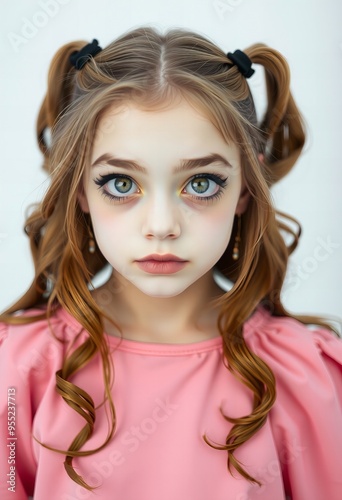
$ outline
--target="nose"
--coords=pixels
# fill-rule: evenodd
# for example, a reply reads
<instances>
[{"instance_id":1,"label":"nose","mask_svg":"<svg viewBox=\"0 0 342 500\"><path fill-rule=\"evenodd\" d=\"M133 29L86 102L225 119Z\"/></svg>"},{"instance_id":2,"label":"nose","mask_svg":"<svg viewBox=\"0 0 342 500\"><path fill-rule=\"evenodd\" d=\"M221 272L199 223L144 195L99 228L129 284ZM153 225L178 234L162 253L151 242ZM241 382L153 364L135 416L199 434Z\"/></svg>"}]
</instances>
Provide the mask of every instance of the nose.
<instances>
[{"instance_id":1,"label":"nose","mask_svg":"<svg viewBox=\"0 0 342 500\"><path fill-rule=\"evenodd\" d=\"M154 194L147 202L145 206L141 208L143 212L142 216L143 220L142 230L144 237L149 238L165 239L166 238L178 238L181 233L181 223L180 205L177 206L177 201L166 195L165 191Z\"/></svg>"}]
</instances>

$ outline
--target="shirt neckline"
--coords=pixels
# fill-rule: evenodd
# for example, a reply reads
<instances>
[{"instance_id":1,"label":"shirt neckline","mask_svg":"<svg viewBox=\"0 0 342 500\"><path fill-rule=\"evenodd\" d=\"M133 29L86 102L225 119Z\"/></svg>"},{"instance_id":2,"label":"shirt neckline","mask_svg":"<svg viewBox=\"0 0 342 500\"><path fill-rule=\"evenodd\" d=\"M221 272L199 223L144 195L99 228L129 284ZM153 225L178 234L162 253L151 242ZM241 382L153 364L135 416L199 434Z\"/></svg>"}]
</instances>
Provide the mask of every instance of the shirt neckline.
<instances>
[{"instance_id":1,"label":"shirt neckline","mask_svg":"<svg viewBox=\"0 0 342 500\"><path fill-rule=\"evenodd\" d=\"M109 346L121 351L136 353L155 355L182 355L197 354L215 350L222 349L222 338L220 335L212 338L191 343L158 343L124 339L109 334L104 331L104 335ZM69 326L78 333L83 329L82 325L67 311L63 307L59 307L55 315L60 315ZM259 306L246 321L244 326L249 330L253 323L260 322L264 310Z\"/></svg>"}]
</instances>

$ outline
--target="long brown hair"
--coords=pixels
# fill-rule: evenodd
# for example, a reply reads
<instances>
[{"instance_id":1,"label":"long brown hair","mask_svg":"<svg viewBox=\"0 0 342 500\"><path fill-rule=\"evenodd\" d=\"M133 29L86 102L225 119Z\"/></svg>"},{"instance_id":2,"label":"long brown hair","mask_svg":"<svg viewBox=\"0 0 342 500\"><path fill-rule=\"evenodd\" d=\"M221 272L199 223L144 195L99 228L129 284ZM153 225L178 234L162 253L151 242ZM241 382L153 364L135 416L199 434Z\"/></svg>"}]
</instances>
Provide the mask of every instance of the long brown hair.
<instances>
[{"instance_id":1,"label":"long brown hair","mask_svg":"<svg viewBox=\"0 0 342 500\"><path fill-rule=\"evenodd\" d=\"M105 313L95 303L88 286L93 276L105 266L106 262L99 249L93 254L86 251L90 216L82 211L77 201L77 192L83 173L88 166L94 140L101 132L98 125L107 108L129 99L150 110L171 100L174 95L182 95L205 112L227 141L233 141L241 148L242 174L251 196L247 210L242 216L240 259L232 260L232 245L236 229L235 222L230 244L216 266L228 278L234 282L233 288L212 303L221 307L217 326L222 336L226 367L253 392L253 409L250 415L235 419L223 415L233 425L223 446L214 446L203 436L208 445L228 451L227 465L230 472L233 466L247 480L259 483L244 470L234 455L234 451L256 433L264 424L276 397L275 377L267 364L249 349L243 337L243 325L260 303L269 309L273 315L293 317L304 323L313 323L334 329L320 318L291 315L283 306L280 295L287 267L288 257L297 246L301 227L293 218L274 210L270 196L270 187L290 171L300 154L305 140L303 121L290 92L290 74L287 62L279 52L263 44L256 44L244 50L253 62L264 67L268 102L264 116L258 123L252 96L246 80L221 49L205 37L184 29L171 29L164 36L151 27L143 27L124 34L105 48L77 72L70 62L70 55L84 46L84 41L71 42L60 48L53 59L49 71L47 92L39 112L37 123L38 144L44 155L44 169L51 175L51 183L41 203L37 204L24 225L29 238L35 269L35 276L31 286L21 298L0 316L1 321L18 324L51 317L58 306L65 308L88 332L87 340L64 359L63 365L56 375L56 389L65 401L85 419L85 424L67 450L55 450L66 454L65 467L68 474L76 483L91 489L74 469L72 463L73 457L91 454L97 450L79 451L91 435L94 427L95 411L94 403L86 391L72 383L72 376L99 353L102 360L106 404L110 407L111 423L103 448L114 435L116 423L115 408L111 395L113 368L100 317ZM29 317L13 316L15 311L42 306L42 315ZM291 233L292 243L287 246L281 232ZM51 147L47 144L45 132L51 128ZM297 232L292 227L292 223L297 223Z\"/></svg>"}]
</instances>

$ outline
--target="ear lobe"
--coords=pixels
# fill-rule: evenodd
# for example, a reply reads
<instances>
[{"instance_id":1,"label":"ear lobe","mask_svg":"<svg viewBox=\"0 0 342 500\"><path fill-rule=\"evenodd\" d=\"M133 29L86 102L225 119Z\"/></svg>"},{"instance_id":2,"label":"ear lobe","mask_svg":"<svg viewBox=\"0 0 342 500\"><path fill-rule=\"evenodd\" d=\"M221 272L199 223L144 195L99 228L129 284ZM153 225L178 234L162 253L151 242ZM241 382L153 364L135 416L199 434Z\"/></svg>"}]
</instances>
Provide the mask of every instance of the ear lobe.
<instances>
[{"instance_id":1,"label":"ear lobe","mask_svg":"<svg viewBox=\"0 0 342 500\"><path fill-rule=\"evenodd\" d=\"M247 188L247 187L243 186L241 191L239 199L237 204L235 213L238 215L244 213L247 209L250 198L250 193Z\"/></svg>"},{"instance_id":2,"label":"ear lobe","mask_svg":"<svg viewBox=\"0 0 342 500\"><path fill-rule=\"evenodd\" d=\"M83 212L88 213L90 212L88 203L87 198L84 192L84 189L82 185L80 185L78 189L77 195L77 199L80 206Z\"/></svg>"}]
</instances>

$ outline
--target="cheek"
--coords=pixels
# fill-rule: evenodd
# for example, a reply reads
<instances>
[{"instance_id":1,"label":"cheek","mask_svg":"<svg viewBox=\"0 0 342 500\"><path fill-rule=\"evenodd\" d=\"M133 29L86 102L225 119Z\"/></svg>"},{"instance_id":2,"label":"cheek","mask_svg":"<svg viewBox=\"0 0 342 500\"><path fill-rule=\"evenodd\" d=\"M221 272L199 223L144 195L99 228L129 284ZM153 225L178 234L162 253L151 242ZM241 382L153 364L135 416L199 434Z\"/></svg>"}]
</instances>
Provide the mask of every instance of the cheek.
<instances>
[{"instance_id":1,"label":"cheek","mask_svg":"<svg viewBox=\"0 0 342 500\"><path fill-rule=\"evenodd\" d=\"M132 219L129 214L122 212L126 209L124 207L115 209L112 205L98 198L92 202L90 200L90 211L94 235L98 246L104 256L108 259L112 259L114 254L117 257L124 255L132 240L132 231L136 231L136 227Z\"/></svg>"},{"instance_id":2,"label":"cheek","mask_svg":"<svg viewBox=\"0 0 342 500\"><path fill-rule=\"evenodd\" d=\"M222 255L228 244L231 236L234 220L234 209L228 209L226 210L221 210L213 211L209 216L203 216L203 213L197 221L193 220L195 230L202 247L203 251L208 251L209 254Z\"/></svg>"},{"instance_id":3,"label":"cheek","mask_svg":"<svg viewBox=\"0 0 342 500\"><path fill-rule=\"evenodd\" d=\"M103 241L109 240L111 234L115 234L117 231L118 219L114 218L113 220L112 211L105 204L98 200L93 202L90 200L89 204L92 224L94 230L94 234L99 245Z\"/></svg>"}]
</instances>

